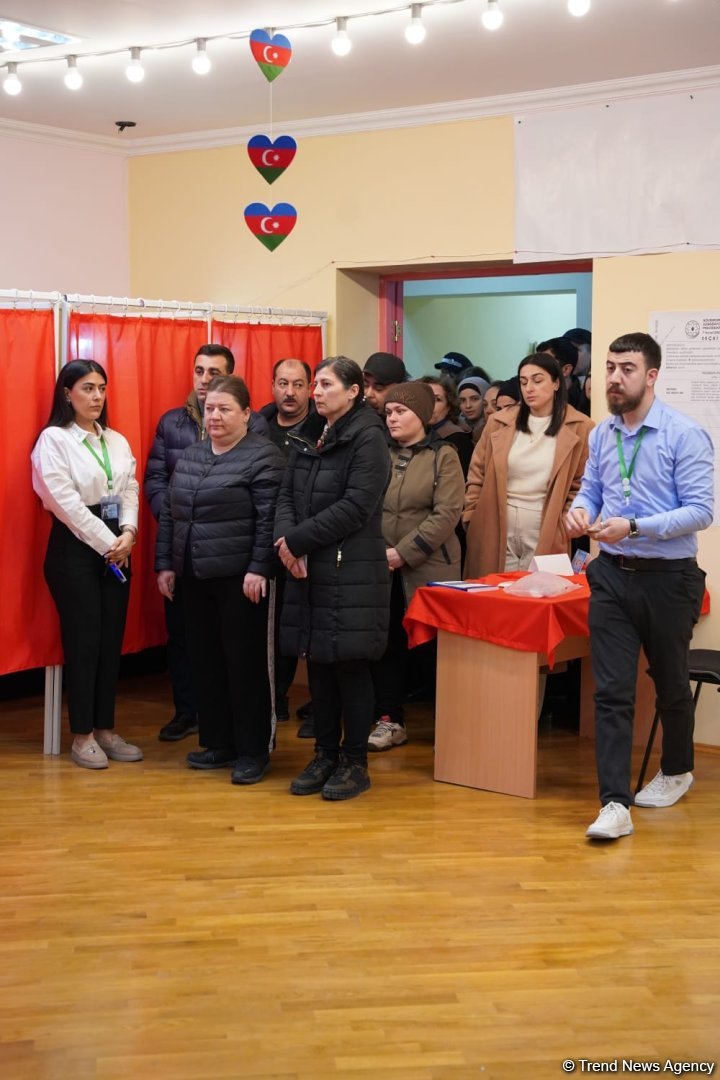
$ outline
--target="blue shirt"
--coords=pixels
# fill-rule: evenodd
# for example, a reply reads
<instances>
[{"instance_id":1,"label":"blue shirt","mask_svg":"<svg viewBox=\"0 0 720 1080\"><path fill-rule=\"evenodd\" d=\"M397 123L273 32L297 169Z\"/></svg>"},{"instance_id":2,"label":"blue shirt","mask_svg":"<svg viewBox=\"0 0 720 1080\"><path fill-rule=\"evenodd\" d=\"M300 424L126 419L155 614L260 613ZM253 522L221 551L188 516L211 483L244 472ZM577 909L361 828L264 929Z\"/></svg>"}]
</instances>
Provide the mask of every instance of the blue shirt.
<instances>
[{"instance_id":1,"label":"blue shirt","mask_svg":"<svg viewBox=\"0 0 720 1080\"><path fill-rule=\"evenodd\" d=\"M622 416L610 416L591 431L589 438L589 456L580 489L571 507L586 509L592 522L600 515L603 520L613 517L635 518L640 536L612 544L600 542L600 550L628 556L672 559L694 557L697 551L697 533L712 524L714 497L714 448L709 434L694 421L656 398L642 424L646 429L634 463L629 502L624 496L618 456L616 431L621 432L623 453L628 470L641 428L631 433L625 426Z\"/></svg>"}]
</instances>

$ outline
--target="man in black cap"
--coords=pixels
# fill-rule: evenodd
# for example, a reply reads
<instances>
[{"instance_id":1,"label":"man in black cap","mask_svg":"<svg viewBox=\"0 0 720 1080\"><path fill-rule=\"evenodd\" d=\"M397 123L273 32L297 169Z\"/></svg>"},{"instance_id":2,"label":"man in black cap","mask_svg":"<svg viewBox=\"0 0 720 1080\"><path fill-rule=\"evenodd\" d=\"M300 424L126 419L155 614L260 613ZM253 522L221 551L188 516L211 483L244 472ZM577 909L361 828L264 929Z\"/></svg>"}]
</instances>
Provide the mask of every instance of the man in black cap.
<instances>
[{"instance_id":1,"label":"man in black cap","mask_svg":"<svg viewBox=\"0 0 720 1080\"><path fill-rule=\"evenodd\" d=\"M588 375L590 371L591 359L591 343L592 339L591 332L581 327L577 327L567 330L562 336L563 338L570 341L577 349L578 353L578 359L575 368L575 374L581 378Z\"/></svg>"},{"instance_id":2,"label":"man in black cap","mask_svg":"<svg viewBox=\"0 0 720 1080\"><path fill-rule=\"evenodd\" d=\"M565 381L567 390L568 403L578 410L586 415L590 415L590 403L586 397L577 375L578 349L566 335L561 337L552 338L538 344L536 351L552 355L560 364Z\"/></svg>"},{"instance_id":3,"label":"man in black cap","mask_svg":"<svg viewBox=\"0 0 720 1080\"><path fill-rule=\"evenodd\" d=\"M470 374L470 370L473 366L469 358L460 352L450 351L445 354L439 363L434 365L436 369L450 376L456 383L466 374Z\"/></svg>"},{"instance_id":4,"label":"man in black cap","mask_svg":"<svg viewBox=\"0 0 720 1080\"><path fill-rule=\"evenodd\" d=\"M384 419L384 409L385 399L390 390L407 380L408 376L403 361L392 354L384 352L376 352L369 357L363 370L365 401L372 408Z\"/></svg>"}]
</instances>

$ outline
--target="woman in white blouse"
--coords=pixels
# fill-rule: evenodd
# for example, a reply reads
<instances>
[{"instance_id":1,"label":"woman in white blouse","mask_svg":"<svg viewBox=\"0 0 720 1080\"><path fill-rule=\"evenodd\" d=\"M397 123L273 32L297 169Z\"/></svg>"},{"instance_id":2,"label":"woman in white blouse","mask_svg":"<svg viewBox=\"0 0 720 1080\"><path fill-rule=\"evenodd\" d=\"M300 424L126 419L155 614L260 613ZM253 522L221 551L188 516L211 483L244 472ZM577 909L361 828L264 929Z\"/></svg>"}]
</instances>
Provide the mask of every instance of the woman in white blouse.
<instances>
[{"instance_id":1,"label":"woman in white blouse","mask_svg":"<svg viewBox=\"0 0 720 1080\"><path fill-rule=\"evenodd\" d=\"M593 423L567 403L566 387L559 364L551 354L536 353L523 358L518 371L522 401L491 415L473 454L468 475L463 520L467 527L466 578L477 578L492 573L527 569L534 555L570 552L570 541L564 526L564 515L579 488L588 454L588 439Z\"/></svg>"},{"instance_id":2,"label":"woman in white blouse","mask_svg":"<svg viewBox=\"0 0 720 1080\"><path fill-rule=\"evenodd\" d=\"M107 427L106 373L97 362L76 359L64 366L57 380L50 416L32 451L33 488L54 518L45 560L45 576L59 614L65 662L65 677L70 725L73 734L72 759L78 766L93 769L107 768L108 760L137 761L143 758L142 750L126 742L114 730L115 695L130 583L129 556L137 535L138 489L135 460L125 437Z\"/></svg>"}]
</instances>

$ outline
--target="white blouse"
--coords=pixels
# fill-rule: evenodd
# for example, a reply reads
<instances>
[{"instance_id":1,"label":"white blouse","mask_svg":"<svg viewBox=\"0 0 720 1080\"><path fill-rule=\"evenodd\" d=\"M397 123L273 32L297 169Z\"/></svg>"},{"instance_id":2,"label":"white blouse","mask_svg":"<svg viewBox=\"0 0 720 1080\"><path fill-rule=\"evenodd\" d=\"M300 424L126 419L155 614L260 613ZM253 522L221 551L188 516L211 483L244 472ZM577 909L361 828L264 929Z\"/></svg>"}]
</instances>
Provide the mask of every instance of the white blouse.
<instances>
[{"instance_id":1,"label":"white blouse","mask_svg":"<svg viewBox=\"0 0 720 1080\"><path fill-rule=\"evenodd\" d=\"M538 511L542 510L552 469L556 447L556 438L544 435L553 419L549 416L538 417L528 415L528 432L516 431L508 457L507 500L509 505Z\"/></svg>"},{"instance_id":2,"label":"white blouse","mask_svg":"<svg viewBox=\"0 0 720 1080\"><path fill-rule=\"evenodd\" d=\"M108 428L104 430L96 423L97 435L92 435L74 423L67 427L48 427L41 434L32 452L32 484L45 507L77 537L103 556L115 544L116 537L103 521L88 510L88 506L98 504L108 493L108 482L104 469L83 443L86 438L99 458L103 459L100 436L104 436L112 471L112 493L121 499L119 526L128 525L137 529L139 486L136 477L136 463L127 440L119 433Z\"/></svg>"}]
</instances>

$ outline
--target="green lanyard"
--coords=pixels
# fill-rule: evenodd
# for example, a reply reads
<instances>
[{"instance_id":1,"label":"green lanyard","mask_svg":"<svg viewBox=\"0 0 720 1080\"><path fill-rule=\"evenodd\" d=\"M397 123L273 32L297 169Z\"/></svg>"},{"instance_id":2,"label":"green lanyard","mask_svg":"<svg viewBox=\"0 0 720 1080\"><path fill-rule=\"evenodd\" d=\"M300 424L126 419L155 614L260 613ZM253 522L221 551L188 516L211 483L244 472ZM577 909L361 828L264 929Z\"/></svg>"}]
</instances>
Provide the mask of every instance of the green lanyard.
<instances>
[{"instance_id":1,"label":"green lanyard","mask_svg":"<svg viewBox=\"0 0 720 1080\"><path fill-rule=\"evenodd\" d=\"M103 470L107 478L108 486L108 491L112 493L113 485L113 481L112 470L107 446L103 436L101 436L100 441L103 457L99 456L91 445L87 437L83 440L83 444L92 455Z\"/></svg>"},{"instance_id":2,"label":"green lanyard","mask_svg":"<svg viewBox=\"0 0 720 1080\"><path fill-rule=\"evenodd\" d=\"M621 477L623 494L626 502L630 502L631 492L630 480L633 474L635 461L647 428L643 426L638 433L629 467L626 464L622 444L622 438L620 430L616 430L616 439L619 468Z\"/></svg>"}]
</instances>

